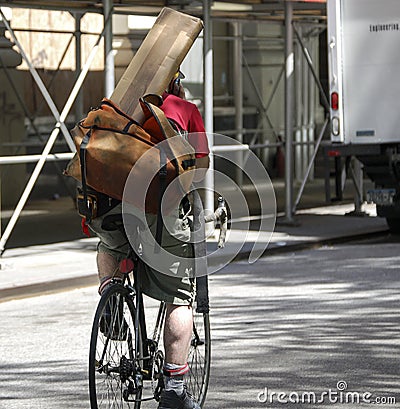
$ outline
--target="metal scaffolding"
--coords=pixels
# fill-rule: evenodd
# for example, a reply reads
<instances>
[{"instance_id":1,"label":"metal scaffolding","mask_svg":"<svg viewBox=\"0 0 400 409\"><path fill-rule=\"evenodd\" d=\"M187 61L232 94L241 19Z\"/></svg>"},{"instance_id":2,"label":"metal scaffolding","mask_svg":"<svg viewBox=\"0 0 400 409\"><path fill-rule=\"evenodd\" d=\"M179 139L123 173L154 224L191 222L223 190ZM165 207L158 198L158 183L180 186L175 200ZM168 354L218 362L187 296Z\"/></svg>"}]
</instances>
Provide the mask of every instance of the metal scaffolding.
<instances>
[{"instance_id":1,"label":"metal scaffolding","mask_svg":"<svg viewBox=\"0 0 400 409\"><path fill-rule=\"evenodd\" d=\"M212 0L203 0L200 8L190 2L178 6L179 9L202 16L204 22L203 49L204 85L204 120L211 150L217 152L217 147L213 148L214 114L213 71L213 41L219 37L213 37L213 19L224 19L232 25L234 35L226 39L233 40L233 54L235 75L234 88L235 127L234 134L238 141L242 142L246 131L243 127L243 75L248 75L258 99L261 110L274 137L274 142L253 143L246 145L251 149L259 150L283 146L285 150L285 212L287 221L291 222L305 183L312 170L312 166L323 132L319 135L315 149L311 151L311 159L304 172L303 184L295 203L293 203L293 147L313 145L313 141L297 138L293 142L296 120L294 106L296 102L294 73L295 69L294 44L297 36L297 46L304 51L305 47L301 42L301 34L292 24L300 18L295 12L299 7L310 12L318 20L324 5L305 4L290 0L282 2L268 1L261 5L255 0L252 11L244 12L223 12L213 11L211 7ZM80 90L102 39L104 39L105 61L105 95L110 96L114 88L115 80L112 41L112 17L114 13L129 14L136 9L136 14L158 14L165 1L155 2L155 7L146 9L140 1L119 1L118 6L111 0L93 1L55 2L53 6L48 2L15 0L10 2L0 1L0 6L29 7L69 10L75 15L76 61L76 81L72 91L62 111L58 111L46 87L19 42L17 36L1 12L2 17L14 42L25 61L56 122L53 130L49 136L41 155L25 155L17 157L0 157L0 164L37 162L34 170L7 226L0 239L0 253L2 253L21 212L46 161L64 160L72 157L75 147L65 124L66 118L75 100L76 115L82 116L83 107ZM284 61L278 79L266 103L257 87L243 52L243 40L260 40L244 36L242 26L244 21L281 22L284 26ZM80 23L82 15L87 12L103 13L104 19L103 29L84 66L80 67L81 55L81 32ZM285 85L285 118L284 141L271 122L268 112L279 83L283 78ZM212 172L208 172L205 183L206 187L205 209L212 209L214 184ZM49 154L52 148L60 132L61 132L71 152L58 154ZM243 153L235 145L224 149L236 149L240 164ZM240 168L236 180L241 184L241 173ZM312 71L312 63L307 59L307 63ZM263 130L255 128L256 135ZM211 170L214 164L211 156ZM231 3L243 3L238 0ZM313 7L318 10L315 14ZM322 128L326 128L327 121Z\"/></svg>"},{"instance_id":2,"label":"metal scaffolding","mask_svg":"<svg viewBox=\"0 0 400 409\"><path fill-rule=\"evenodd\" d=\"M50 94L38 73L26 53L6 18L0 7L0 14L5 25L12 39L23 59L29 67L29 70L53 115L56 123L47 141L41 154L37 157L28 156L21 158L17 158L3 157L4 163L13 163L30 162L37 159L37 162L33 171L7 225L0 239L0 255L4 252L6 244L28 199L45 163L48 159L55 160L60 160L71 159L76 149L73 141L65 124L65 121L71 109L74 102L77 97L99 47L101 41L106 34L108 29L108 23L111 19L112 13L108 13L103 29L85 64L79 74L61 113L58 110ZM57 154L50 155L50 152L55 143L60 131L61 131L72 154L55 155ZM111 73L106 72L106 77Z\"/></svg>"}]
</instances>

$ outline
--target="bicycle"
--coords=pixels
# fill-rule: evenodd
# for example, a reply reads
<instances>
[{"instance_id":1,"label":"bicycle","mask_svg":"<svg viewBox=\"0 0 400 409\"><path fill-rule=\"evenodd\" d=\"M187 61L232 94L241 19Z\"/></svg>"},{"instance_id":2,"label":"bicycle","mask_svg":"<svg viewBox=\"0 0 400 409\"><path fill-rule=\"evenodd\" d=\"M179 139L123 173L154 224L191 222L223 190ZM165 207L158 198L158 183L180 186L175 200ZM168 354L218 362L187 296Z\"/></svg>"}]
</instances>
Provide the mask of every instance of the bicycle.
<instances>
[{"instance_id":1,"label":"bicycle","mask_svg":"<svg viewBox=\"0 0 400 409\"><path fill-rule=\"evenodd\" d=\"M114 408L130 408L139 409L143 401L159 400L163 386L163 371L164 355L161 345L162 333L166 310L166 303L160 303L152 336L148 337L143 297L140 284L140 267L142 262L133 249L131 257L125 261L126 272L122 281L114 279L107 289L103 292L97 307L92 328L89 358L89 385L91 409ZM210 372L211 350L211 341L208 296L208 285L207 276L196 278L198 291L193 307L194 316L192 337L188 359L189 369L185 382L188 394L189 392L202 408L206 398ZM221 197L216 212L205 218L206 222L220 220L221 227L218 246L223 247L225 239L227 223L227 214L224 201Z\"/></svg>"}]
</instances>

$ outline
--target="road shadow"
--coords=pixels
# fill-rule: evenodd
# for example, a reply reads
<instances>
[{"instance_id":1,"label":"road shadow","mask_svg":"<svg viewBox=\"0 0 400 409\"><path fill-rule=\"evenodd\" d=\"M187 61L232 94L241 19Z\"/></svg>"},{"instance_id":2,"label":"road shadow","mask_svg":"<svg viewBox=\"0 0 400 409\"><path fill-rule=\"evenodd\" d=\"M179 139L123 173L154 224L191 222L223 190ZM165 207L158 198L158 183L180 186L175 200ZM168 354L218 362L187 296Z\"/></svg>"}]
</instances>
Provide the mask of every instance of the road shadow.
<instances>
[{"instance_id":1,"label":"road shadow","mask_svg":"<svg viewBox=\"0 0 400 409\"><path fill-rule=\"evenodd\" d=\"M81 361L69 360L43 360L35 362L29 361L29 357L27 357L27 363L6 363L0 364L0 383L3 387L0 390L0 408L10 409L17 408L41 408L50 407L60 409L89 407L89 402L87 382L87 375ZM37 396L32 402L33 396Z\"/></svg>"},{"instance_id":2,"label":"road shadow","mask_svg":"<svg viewBox=\"0 0 400 409\"><path fill-rule=\"evenodd\" d=\"M290 392L294 400L304 392L314 392L316 401L303 407L346 407L346 398L354 407L369 406L380 398L386 402L393 398L400 402L399 374L400 314L399 310L400 278L398 271L400 260L397 241L385 243L361 243L339 247L335 246L263 258L253 265L242 262L233 264L210 278L213 340L212 381L208 403L217 408L300 407L302 402L290 403ZM286 403L277 401L278 392L286 393ZM359 402L348 400L358 398ZM385 404L386 408L396 406Z\"/></svg>"}]
</instances>

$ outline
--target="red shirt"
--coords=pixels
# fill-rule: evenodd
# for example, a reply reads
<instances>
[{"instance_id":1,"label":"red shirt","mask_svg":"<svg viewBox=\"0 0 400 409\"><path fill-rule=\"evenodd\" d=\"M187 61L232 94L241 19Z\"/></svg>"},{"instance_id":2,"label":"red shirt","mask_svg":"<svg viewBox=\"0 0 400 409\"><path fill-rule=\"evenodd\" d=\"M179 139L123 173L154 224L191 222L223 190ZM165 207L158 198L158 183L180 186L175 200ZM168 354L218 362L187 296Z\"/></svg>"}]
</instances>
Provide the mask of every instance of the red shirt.
<instances>
[{"instance_id":1,"label":"red shirt","mask_svg":"<svg viewBox=\"0 0 400 409\"><path fill-rule=\"evenodd\" d=\"M205 132L204 124L200 113L196 105L172 94L164 93L163 96L164 101L160 108L162 109L166 116L168 118L173 121L183 130L188 132L188 140L195 150L197 159L209 155L209 150L207 136Z\"/></svg>"}]
</instances>

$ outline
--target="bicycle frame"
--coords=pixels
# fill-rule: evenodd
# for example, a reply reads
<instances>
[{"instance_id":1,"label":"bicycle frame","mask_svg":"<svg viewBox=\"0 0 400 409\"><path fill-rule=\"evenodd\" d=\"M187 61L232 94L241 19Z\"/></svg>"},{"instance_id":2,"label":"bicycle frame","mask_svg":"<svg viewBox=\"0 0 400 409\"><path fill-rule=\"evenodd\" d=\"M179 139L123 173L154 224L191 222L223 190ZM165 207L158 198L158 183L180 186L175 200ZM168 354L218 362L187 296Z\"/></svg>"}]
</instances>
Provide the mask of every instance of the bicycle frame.
<instances>
[{"instance_id":1,"label":"bicycle frame","mask_svg":"<svg viewBox=\"0 0 400 409\"><path fill-rule=\"evenodd\" d=\"M134 360L134 373L135 391L143 389L143 380L152 380L152 366L157 352L166 313L166 306L165 302L160 302L152 339L148 338L144 305L143 294L141 287L140 273L139 269L140 261L136 258L133 271L133 284L129 274L125 274L122 285L130 289L132 293L132 298L135 302L134 331L135 329L135 344L134 349L135 353ZM142 398L139 401L145 401L154 399L154 395L150 397ZM126 402L135 402L135 399L130 399L126 396Z\"/></svg>"}]
</instances>

